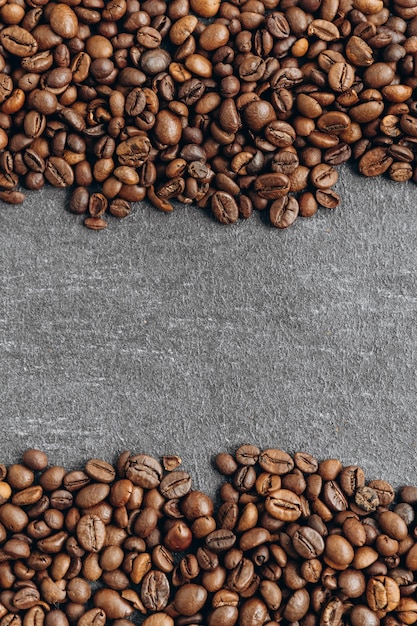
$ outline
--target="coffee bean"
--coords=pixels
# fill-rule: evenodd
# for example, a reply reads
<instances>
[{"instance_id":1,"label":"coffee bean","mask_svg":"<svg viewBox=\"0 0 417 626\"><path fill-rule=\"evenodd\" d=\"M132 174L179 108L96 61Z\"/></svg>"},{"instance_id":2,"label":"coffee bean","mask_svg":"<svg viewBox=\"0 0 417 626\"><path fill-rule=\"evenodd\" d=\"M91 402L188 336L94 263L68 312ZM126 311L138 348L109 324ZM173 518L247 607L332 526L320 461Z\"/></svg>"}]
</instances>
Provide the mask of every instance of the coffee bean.
<instances>
[{"instance_id":1,"label":"coffee bean","mask_svg":"<svg viewBox=\"0 0 417 626\"><path fill-rule=\"evenodd\" d=\"M274 449L267 449L261 452L258 460L260 465L264 471L280 475L290 472L294 466L294 462L290 455L284 451L278 449Z\"/></svg>"},{"instance_id":2,"label":"coffee bean","mask_svg":"<svg viewBox=\"0 0 417 626\"><path fill-rule=\"evenodd\" d=\"M159 485L163 471L161 466L157 460L150 456L146 455L135 455L128 458L124 470L126 477L131 480L134 485L147 488L153 488Z\"/></svg>"},{"instance_id":3,"label":"coffee bean","mask_svg":"<svg viewBox=\"0 0 417 626\"><path fill-rule=\"evenodd\" d=\"M283 521L295 521L301 516L301 502L298 496L290 491L282 488L268 494L265 504L266 511L274 518Z\"/></svg>"},{"instance_id":4,"label":"coffee bean","mask_svg":"<svg viewBox=\"0 0 417 626\"><path fill-rule=\"evenodd\" d=\"M359 170L361 174L368 177L371 176L377 176L388 170L393 161L392 157L388 156L386 148L378 147L370 150L363 155L359 162Z\"/></svg>"},{"instance_id":5,"label":"coffee bean","mask_svg":"<svg viewBox=\"0 0 417 626\"><path fill-rule=\"evenodd\" d=\"M189 616L195 615L204 607L207 597L207 591L203 586L191 583L188 583L179 588L175 595L173 602L175 609L180 615Z\"/></svg>"},{"instance_id":6,"label":"coffee bean","mask_svg":"<svg viewBox=\"0 0 417 626\"><path fill-rule=\"evenodd\" d=\"M128 216L131 212L131 204L127 201L120 198L118 199L114 199L109 205L109 212L114 216L118 218L123 218Z\"/></svg>"},{"instance_id":7,"label":"coffee bean","mask_svg":"<svg viewBox=\"0 0 417 626\"><path fill-rule=\"evenodd\" d=\"M343 61L334 63L330 68L328 74L328 79L329 85L334 91L339 92L345 92L350 89L353 84L355 78L355 74L353 66Z\"/></svg>"},{"instance_id":8,"label":"coffee bean","mask_svg":"<svg viewBox=\"0 0 417 626\"><path fill-rule=\"evenodd\" d=\"M77 538L83 548L89 552L99 552L103 547L105 539L105 527L102 521L98 516L89 514L81 517L77 525Z\"/></svg>"},{"instance_id":9,"label":"coffee bean","mask_svg":"<svg viewBox=\"0 0 417 626\"><path fill-rule=\"evenodd\" d=\"M19 204L23 203L26 197L25 194L17 190L0 190L0 200L1 200L9 204Z\"/></svg>"},{"instance_id":10,"label":"coffee bean","mask_svg":"<svg viewBox=\"0 0 417 626\"><path fill-rule=\"evenodd\" d=\"M292 540L294 548L300 556L306 559L311 559L316 558L323 553L325 545L321 536L315 529L307 527L302 527L294 533Z\"/></svg>"},{"instance_id":11,"label":"coffee bean","mask_svg":"<svg viewBox=\"0 0 417 626\"><path fill-rule=\"evenodd\" d=\"M220 0L190 0L190 4L192 11L196 13L199 16L207 18L214 17L217 13L219 9L221 4Z\"/></svg>"},{"instance_id":12,"label":"coffee bean","mask_svg":"<svg viewBox=\"0 0 417 626\"><path fill-rule=\"evenodd\" d=\"M166 576L163 572L156 570L152 570L147 573L142 582L141 597L143 604L148 610L159 611L165 608L168 603L170 588L168 580Z\"/></svg>"},{"instance_id":13,"label":"coffee bean","mask_svg":"<svg viewBox=\"0 0 417 626\"><path fill-rule=\"evenodd\" d=\"M13 55L20 57L29 57L34 55L38 49L38 43L31 33L25 29L17 25L13 25L3 29L0 34L0 41L4 48Z\"/></svg>"},{"instance_id":14,"label":"coffee bean","mask_svg":"<svg viewBox=\"0 0 417 626\"><path fill-rule=\"evenodd\" d=\"M74 181L74 176L73 171L69 164L63 158L51 156L47 159L44 173L46 178L50 184L56 187L67 187L72 185Z\"/></svg>"},{"instance_id":15,"label":"coffee bean","mask_svg":"<svg viewBox=\"0 0 417 626\"><path fill-rule=\"evenodd\" d=\"M88 228L92 230L102 230L106 228L107 228L107 222L103 219L99 217L89 217L84 220L84 225Z\"/></svg>"},{"instance_id":16,"label":"coffee bean","mask_svg":"<svg viewBox=\"0 0 417 626\"><path fill-rule=\"evenodd\" d=\"M332 209L336 208L340 202L340 198L337 193L330 189L321 189L323 190L318 189L315 193L316 201L317 199L318 204L325 208Z\"/></svg>"},{"instance_id":17,"label":"coffee bean","mask_svg":"<svg viewBox=\"0 0 417 626\"><path fill-rule=\"evenodd\" d=\"M218 191L212 196L211 205L213 214L220 223L227 224L232 224L236 222L238 218L238 208L235 199L229 194L222 191Z\"/></svg>"},{"instance_id":18,"label":"coffee bean","mask_svg":"<svg viewBox=\"0 0 417 626\"><path fill-rule=\"evenodd\" d=\"M261 198L272 200L285 196L290 190L290 180L285 174L277 173L273 173L269 174L263 174L257 177L255 184L255 189Z\"/></svg>"},{"instance_id":19,"label":"coffee bean","mask_svg":"<svg viewBox=\"0 0 417 626\"><path fill-rule=\"evenodd\" d=\"M133 609L131 605L119 595L116 591L109 589L99 589L94 595L93 601L96 607L104 611L107 618L112 619L118 619L127 617L133 613Z\"/></svg>"}]
</instances>

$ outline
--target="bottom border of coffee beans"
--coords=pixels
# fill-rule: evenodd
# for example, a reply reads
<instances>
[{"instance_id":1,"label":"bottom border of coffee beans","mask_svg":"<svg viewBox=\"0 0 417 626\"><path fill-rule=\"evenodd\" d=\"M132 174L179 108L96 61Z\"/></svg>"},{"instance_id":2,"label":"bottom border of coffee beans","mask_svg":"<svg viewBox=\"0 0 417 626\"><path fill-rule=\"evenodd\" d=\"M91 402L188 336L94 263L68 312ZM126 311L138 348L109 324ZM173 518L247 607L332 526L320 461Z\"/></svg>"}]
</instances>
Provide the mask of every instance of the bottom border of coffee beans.
<instances>
[{"instance_id":1,"label":"bottom border of coffee beans","mask_svg":"<svg viewBox=\"0 0 417 626\"><path fill-rule=\"evenodd\" d=\"M216 499L193 487L191 474L181 469L181 459L175 454L158 459L148 454L123 452L113 464L101 459L89 459L82 469L70 470L49 463L44 451L27 449L19 463L0 467L0 626L128 626L140 616L146 626L275 626L279 624L295 626L399 626L417 623L417 532L415 522L417 486L405 486L396 491L386 480L366 480L364 470L356 465L344 466L338 458L319 461L307 452L288 453L276 447L262 450L255 445L243 444L232 454L220 452L213 461L223 478Z\"/></svg>"}]
</instances>

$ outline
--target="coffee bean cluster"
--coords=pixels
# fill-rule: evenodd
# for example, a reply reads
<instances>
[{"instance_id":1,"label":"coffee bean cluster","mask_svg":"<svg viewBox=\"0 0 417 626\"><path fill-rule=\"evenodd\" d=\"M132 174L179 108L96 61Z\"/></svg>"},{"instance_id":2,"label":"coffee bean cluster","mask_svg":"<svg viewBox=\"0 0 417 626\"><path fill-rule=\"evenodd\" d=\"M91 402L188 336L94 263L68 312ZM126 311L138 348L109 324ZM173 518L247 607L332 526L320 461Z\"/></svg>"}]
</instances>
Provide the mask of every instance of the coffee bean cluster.
<instances>
[{"instance_id":1,"label":"coffee bean cluster","mask_svg":"<svg viewBox=\"0 0 417 626\"><path fill-rule=\"evenodd\" d=\"M250 216L254 209L269 212L271 224L281 229L291 225L298 216L313 216L320 207L335 208L340 200L333 187L339 177L336 166L353 158L365 177L387 173L393 181L417 180L417 102L413 94L417 84L417 0L170 0L66 0L0 0L0 200L18 204L25 198L18 183L29 189L39 189L47 182L56 187L74 187L68 205L75 214L84 214L87 227L98 230L107 227L106 213L122 218L130 214L132 202L147 199L161 211L172 212L172 199L209 209L219 222L229 224Z\"/></svg>"},{"instance_id":2,"label":"coffee bean cluster","mask_svg":"<svg viewBox=\"0 0 417 626\"><path fill-rule=\"evenodd\" d=\"M90 459L81 470L66 471L62 466L48 466L47 454L35 449L26 450L20 463L0 467L0 626L129 626L141 614L145 626L403 626L417 623L417 536L416 525L417 487L402 487L397 494L385 479L366 482L363 470L357 465L344 466L337 458L320 462L309 453L297 452L293 456L277 448L260 450L256 445L240 445L235 454L219 453L214 463L224 477L217 508L209 495L193 488L191 475L180 469L181 459L176 456L163 457L162 462L147 454L122 453L114 465L100 459Z\"/></svg>"}]
</instances>

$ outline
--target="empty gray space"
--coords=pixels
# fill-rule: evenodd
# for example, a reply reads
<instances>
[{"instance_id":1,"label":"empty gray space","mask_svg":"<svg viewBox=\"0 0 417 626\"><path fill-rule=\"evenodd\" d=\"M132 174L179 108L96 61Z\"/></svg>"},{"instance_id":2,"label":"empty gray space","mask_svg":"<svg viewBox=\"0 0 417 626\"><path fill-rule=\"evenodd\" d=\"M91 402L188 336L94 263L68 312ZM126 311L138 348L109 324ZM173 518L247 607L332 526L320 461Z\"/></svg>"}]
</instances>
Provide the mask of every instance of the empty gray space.
<instances>
[{"instance_id":1,"label":"empty gray space","mask_svg":"<svg viewBox=\"0 0 417 626\"><path fill-rule=\"evenodd\" d=\"M360 178L344 167L338 187L344 202L336 211L321 210L313 220L300 219L287 231L272 229L260 215L231 227L220 226L197 208L180 206L169 216L146 205L136 206L134 213L122 222L111 218L107 231L93 233L82 226L82 220L63 210L65 193L49 188L29 195L23 207L0 206L0 415L1 421L0 462L16 462L27 447L40 447L48 453L51 462L75 469L92 456L112 461L123 449L159 455L173 453L181 455L184 467L193 474L194 486L213 493L219 481L211 463L218 450L232 451L244 441L264 447L279 447L292 452L305 449L321 458L335 457L364 466L368 479L382 477L397 485L417 482L415 423L416 282L417 240L416 187Z\"/></svg>"}]
</instances>

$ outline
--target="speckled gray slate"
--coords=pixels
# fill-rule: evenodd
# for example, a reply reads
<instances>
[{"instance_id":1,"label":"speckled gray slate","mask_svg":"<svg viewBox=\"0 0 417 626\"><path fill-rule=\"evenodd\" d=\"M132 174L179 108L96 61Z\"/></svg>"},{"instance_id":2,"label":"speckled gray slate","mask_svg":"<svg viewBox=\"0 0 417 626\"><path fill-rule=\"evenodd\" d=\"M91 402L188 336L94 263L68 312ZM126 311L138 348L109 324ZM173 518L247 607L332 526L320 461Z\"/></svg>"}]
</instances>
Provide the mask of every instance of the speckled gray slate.
<instances>
[{"instance_id":1,"label":"speckled gray slate","mask_svg":"<svg viewBox=\"0 0 417 626\"><path fill-rule=\"evenodd\" d=\"M0 206L0 413L2 430L0 461L15 462L27 446L45 448L52 462L75 468L91 456L112 460L124 449L155 454L178 453L197 487L213 492L218 479L210 464L215 453L248 442L295 451L302 448L322 457L337 456L347 463L362 463L369 478L382 477L397 485L417 481L415 418L416 403L417 265L417 195L415 186L359 178L344 168L338 188L344 204L334 212L322 210L316 218L300 221L283 233L269 227L259 215L233 227L222 227L194 207L181 207L169 216L146 206L138 207L126 221L111 220L107 232L91 232L63 208L65 194L50 188L31 195L22 207Z\"/></svg>"}]
</instances>

